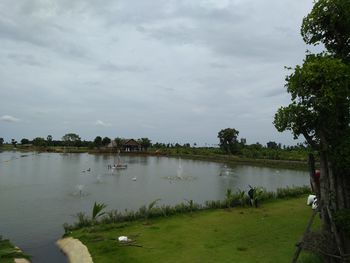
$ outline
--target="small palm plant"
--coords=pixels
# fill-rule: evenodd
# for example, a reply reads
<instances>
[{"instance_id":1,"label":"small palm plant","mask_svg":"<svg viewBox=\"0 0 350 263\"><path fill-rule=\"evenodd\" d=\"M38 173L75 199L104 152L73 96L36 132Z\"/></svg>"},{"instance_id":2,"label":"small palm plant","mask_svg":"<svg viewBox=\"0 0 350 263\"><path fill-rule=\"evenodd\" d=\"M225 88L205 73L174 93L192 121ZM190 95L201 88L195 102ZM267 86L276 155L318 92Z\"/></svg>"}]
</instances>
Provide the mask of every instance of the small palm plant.
<instances>
[{"instance_id":1,"label":"small palm plant","mask_svg":"<svg viewBox=\"0 0 350 263\"><path fill-rule=\"evenodd\" d=\"M230 208L233 201L234 196L231 189L227 189L225 196L225 199L226 205L229 209Z\"/></svg>"},{"instance_id":2,"label":"small palm plant","mask_svg":"<svg viewBox=\"0 0 350 263\"><path fill-rule=\"evenodd\" d=\"M264 189L260 187L254 187L253 198L255 207L257 208L258 206L258 200L259 202L262 198L264 191Z\"/></svg>"},{"instance_id":3,"label":"small palm plant","mask_svg":"<svg viewBox=\"0 0 350 263\"><path fill-rule=\"evenodd\" d=\"M107 207L107 205L103 203L97 203L95 202L93 207L92 214L92 221L96 221L97 218L105 214L105 212L102 212L103 209Z\"/></svg>"},{"instance_id":4,"label":"small palm plant","mask_svg":"<svg viewBox=\"0 0 350 263\"><path fill-rule=\"evenodd\" d=\"M161 199L157 199L153 201L148 205L148 206L145 212L145 220L147 224L148 222L148 220L152 210L154 208L158 201L162 200Z\"/></svg>"},{"instance_id":5,"label":"small palm plant","mask_svg":"<svg viewBox=\"0 0 350 263\"><path fill-rule=\"evenodd\" d=\"M246 199L245 192L246 191L242 190L239 189L237 194L237 198L239 201L241 206L245 206L246 202Z\"/></svg>"}]
</instances>

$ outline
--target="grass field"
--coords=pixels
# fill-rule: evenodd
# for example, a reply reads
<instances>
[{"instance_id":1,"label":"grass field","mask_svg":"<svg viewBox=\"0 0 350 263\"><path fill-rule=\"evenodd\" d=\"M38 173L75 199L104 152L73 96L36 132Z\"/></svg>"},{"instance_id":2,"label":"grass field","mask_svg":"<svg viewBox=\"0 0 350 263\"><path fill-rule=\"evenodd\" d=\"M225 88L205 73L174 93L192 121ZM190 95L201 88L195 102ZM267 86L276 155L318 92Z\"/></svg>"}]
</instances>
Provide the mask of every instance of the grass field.
<instances>
[{"instance_id":1,"label":"grass field","mask_svg":"<svg viewBox=\"0 0 350 263\"><path fill-rule=\"evenodd\" d=\"M14 258L30 258L29 256L24 254L10 242L9 240L5 239L3 239L0 235L0 262L3 263L12 263L14 262Z\"/></svg>"},{"instance_id":2,"label":"grass field","mask_svg":"<svg viewBox=\"0 0 350 263\"><path fill-rule=\"evenodd\" d=\"M240 208L209 210L173 216L166 218L153 219L147 224L143 221L95 226L74 231L71 235L81 240L88 248L95 263L124 262L170 262L240 262L244 263L259 262L290 262L295 249L295 244L301 237L311 213L311 209L305 203L306 197L293 199L272 201L262 205L260 209L248 208ZM122 245L116 241L117 236L125 235L135 241L129 245ZM301 262L319 262L313 257L303 255Z\"/></svg>"}]
</instances>

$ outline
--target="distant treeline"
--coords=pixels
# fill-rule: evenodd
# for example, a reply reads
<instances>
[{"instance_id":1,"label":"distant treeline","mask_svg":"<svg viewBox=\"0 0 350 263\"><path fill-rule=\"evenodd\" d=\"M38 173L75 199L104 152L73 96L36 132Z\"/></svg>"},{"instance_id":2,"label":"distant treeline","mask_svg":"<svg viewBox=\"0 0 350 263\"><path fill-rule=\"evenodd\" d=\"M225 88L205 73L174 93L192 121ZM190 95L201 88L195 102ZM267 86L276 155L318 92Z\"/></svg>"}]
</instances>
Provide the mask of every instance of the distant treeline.
<instances>
[{"instance_id":1,"label":"distant treeline","mask_svg":"<svg viewBox=\"0 0 350 263\"><path fill-rule=\"evenodd\" d=\"M274 141L270 141L265 145L260 144L259 142L248 145L245 138L238 139L239 132L232 128L227 128L222 130L218 134L219 142L218 147L200 147L195 143L191 144L187 143L182 144L178 143L159 143L161 142L152 143L149 138L141 138L135 140L143 151L147 151L151 154L175 155L200 156L208 156L213 157L218 156L236 156L241 158L254 159L286 160L295 161L306 161L308 153L312 152L310 148L300 143L294 146L289 146L283 145ZM47 138L37 137L31 140L23 137L19 143L14 139L11 140L12 147L28 148L35 147L49 150L55 147L76 147L79 151L97 150L95 151L104 150L107 148L120 149L126 140L118 137L114 139L98 136L92 141L86 140L82 140L78 134L72 133L68 133L63 136L61 140L54 140L52 136L48 134ZM4 142L3 138L0 138L0 147Z\"/></svg>"},{"instance_id":2,"label":"distant treeline","mask_svg":"<svg viewBox=\"0 0 350 263\"><path fill-rule=\"evenodd\" d=\"M86 140L81 140L81 138L78 134L72 133L68 133L63 136L61 140L53 140L53 137L49 134L46 139L42 137L37 137L31 140L26 138L22 138L20 142L18 142L14 139L12 139L10 144L14 147L32 147L30 146L39 147L79 147L92 149L95 148L107 147L109 145L113 142L113 147L117 148L122 146L126 139L120 138L118 137L112 140L111 138L98 136L92 141ZM151 145L151 141L147 138L142 138L135 140L140 146L141 149L148 149ZM0 146L4 145L4 139L0 137Z\"/></svg>"},{"instance_id":3,"label":"distant treeline","mask_svg":"<svg viewBox=\"0 0 350 263\"><path fill-rule=\"evenodd\" d=\"M288 160L293 161L306 161L308 154L311 150L303 144L299 144L295 146L283 146L277 143L278 147L273 147L274 142L270 142L265 146L259 143L251 144L249 145L241 143L238 143L236 151L232 154L228 153L223 149L219 147L192 147L188 144L171 144L157 143L153 144L150 150L155 151L159 153L170 155L192 155L211 156L213 157L218 156L225 156L232 155L245 158L254 159Z\"/></svg>"}]
</instances>

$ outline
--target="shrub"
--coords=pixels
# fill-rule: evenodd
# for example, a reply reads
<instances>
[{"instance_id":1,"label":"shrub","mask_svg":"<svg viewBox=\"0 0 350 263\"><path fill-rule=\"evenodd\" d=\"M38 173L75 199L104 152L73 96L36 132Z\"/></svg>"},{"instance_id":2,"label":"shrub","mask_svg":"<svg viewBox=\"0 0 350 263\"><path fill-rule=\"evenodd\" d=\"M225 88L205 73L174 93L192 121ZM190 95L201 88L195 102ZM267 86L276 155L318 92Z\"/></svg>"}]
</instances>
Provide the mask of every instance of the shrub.
<instances>
[{"instance_id":1,"label":"shrub","mask_svg":"<svg viewBox=\"0 0 350 263\"><path fill-rule=\"evenodd\" d=\"M107 207L106 206L104 203L97 203L95 202L93 207L92 214L92 220L94 221L99 217L105 214L105 212L102 212L103 209Z\"/></svg>"}]
</instances>

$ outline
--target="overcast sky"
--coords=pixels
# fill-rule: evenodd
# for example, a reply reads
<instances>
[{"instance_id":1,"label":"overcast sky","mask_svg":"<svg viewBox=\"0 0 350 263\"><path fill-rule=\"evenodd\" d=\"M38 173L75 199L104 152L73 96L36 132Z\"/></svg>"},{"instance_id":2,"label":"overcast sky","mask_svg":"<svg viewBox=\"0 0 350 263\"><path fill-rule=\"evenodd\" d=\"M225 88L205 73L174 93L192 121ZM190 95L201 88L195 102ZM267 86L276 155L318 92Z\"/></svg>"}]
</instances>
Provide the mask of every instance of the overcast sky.
<instances>
[{"instance_id":1,"label":"overcast sky","mask_svg":"<svg viewBox=\"0 0 350 263\"><path fill-rule=\"evenodd\" d=\"M76 0L26 0L0 0L0 135L4 140L52 136L59 140L65 133L73 132L88 140L100 136L132 138L148 137L155 142L217 143L217 134L220 129L231 127L239 130L239 137L246 138L248 143L275 141L285 144L295 144L290 133L278 133L272 124L274 115L278 107L289 104L290 98L286 92L284 79L288 72L284 67L300 64L308 47L303 42L299 32L302 19L312 8L312 0L297 1L293 0L186 0L117 0L90 1Z\"/></svg>"}]
</instances>

